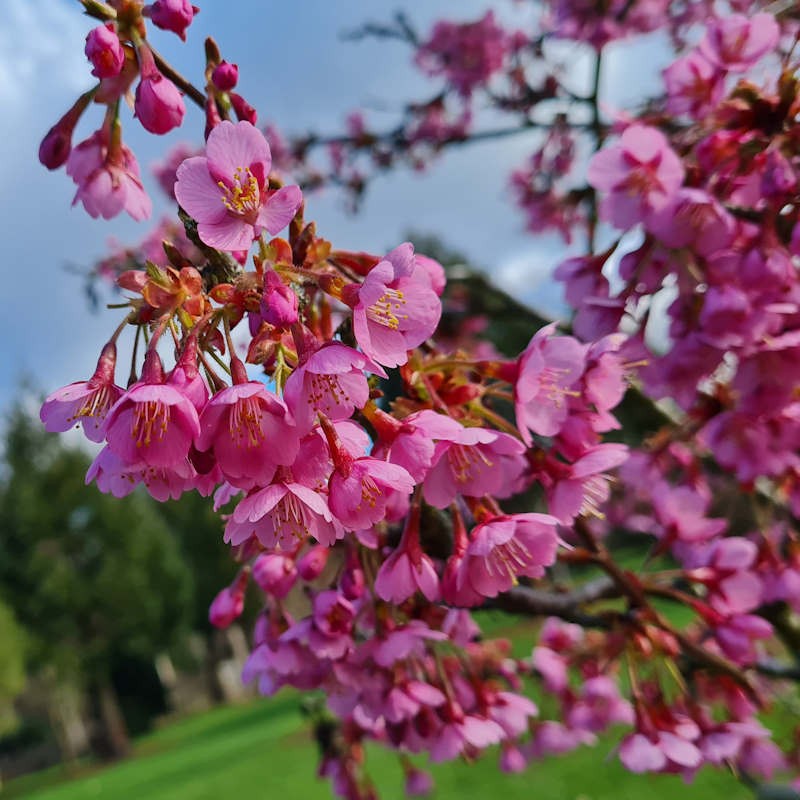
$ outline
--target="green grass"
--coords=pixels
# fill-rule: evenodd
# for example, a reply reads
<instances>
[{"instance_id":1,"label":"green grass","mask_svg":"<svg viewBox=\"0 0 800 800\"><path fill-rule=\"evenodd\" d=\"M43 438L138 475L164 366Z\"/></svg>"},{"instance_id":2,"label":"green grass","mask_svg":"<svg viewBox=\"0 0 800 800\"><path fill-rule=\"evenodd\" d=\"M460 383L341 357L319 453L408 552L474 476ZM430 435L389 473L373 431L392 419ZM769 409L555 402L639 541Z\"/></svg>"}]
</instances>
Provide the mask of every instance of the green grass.
<instances>
[{"instance_id":1,"label":"green grass","mask_svg":"<svg viewBox=\"0 0 800 800\"><path fill-rule=\"evenodd\" d=\"M82 775L69 779L60 768L10 782L1 796L26 800L233 800L314 800L332 797L326 782L315 779L316 748L298 711L298 695L289 695L244 706L223 708L182 720L137 741L133 758L106 768L81 767ZM687 788L677 776L635 776L625 772L613 755L614 739L606 739L596 747L533 765L524 775L503 775L498 769L494 752L473 765L457 763L433 767L437 786L435 797L441 800L480 800L498 797L508 800L648 800L717 800L748 800L750 794L728 774L705 771ZM402 774L395 757L377 747L368 749L368 768L384 800L399 800L402 796Z\"/></svg>"}]
</instances>

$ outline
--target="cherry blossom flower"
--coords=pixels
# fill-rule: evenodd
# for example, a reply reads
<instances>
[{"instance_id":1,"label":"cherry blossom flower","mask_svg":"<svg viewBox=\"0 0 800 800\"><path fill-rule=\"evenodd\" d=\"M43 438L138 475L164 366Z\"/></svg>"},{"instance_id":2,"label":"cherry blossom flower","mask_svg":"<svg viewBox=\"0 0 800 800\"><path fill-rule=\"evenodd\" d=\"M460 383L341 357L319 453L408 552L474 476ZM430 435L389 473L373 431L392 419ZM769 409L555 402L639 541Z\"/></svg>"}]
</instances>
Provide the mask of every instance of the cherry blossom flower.
<instances>
[{"instance_id":1,"label":"cherry blossom flower","mask_svg":"<svg viewBox=\"0 0 800 800\"><path fill-rule=\"evenodd\" d=\"M95 372L88 381L72 383L49 395L44 402L40 411L40 418L46 429L51 432L65 432L77 424L82 425L86 437L92 442L101 442L104 438L104 424L107 413L125 391L114 383L114 374L116 359L116 345L111 342L105 345L98 360Z\"/></svg>"},{"instance_id":2,"label":"cherry blossom flower","mask_svg":"<svg viewBox=\"0 0 800 800\"><path fill-rule=\"evenodd\" d=\"M81 202L90 216L110 219L125 210L134 220L141 221L150 217L152 205L142 185L138 164L133 154L119 139L118 132L112 136L107 129L103 128L73 148L66 163L66 172L78 186L73 203Z\"/></svg>"},{"instance_id":3,"label":"cherry blossom flower","mask_svg":"<svg viewBox=\"0 0 800 800\"><path fill-rule=\"evenodd\" d=\"M230 251L248 250L252 242L264 229L274 236L291 221L302 202L302 194L297 186L286 186L272 193L267 186L271 162L270 150L264 135L250 123L243 121L236 124L224 120L211 131L206 144L206 155L189 158L178 167L175 195L179 203L198 223L198 233L203 242L218 249Z\"/></svg>"},{"instance_id":4,"label":"cherry blossom flower","mask_svg":"<svg viewBox=\"0 0 800 800\"><path fill-rule=\"evenodd\" d=\"M299 448L299 439L296 431L289 421L287 411L282 402L259 382L250 381L238 383L215 394L204 409L200 421L201 431L195 442L199 451L212 450L226 480L233 485L245 489L269 484L278 465L292 465Z\"/></svg>"},{"instance_id":5,"label":"cherry blossom flower","mask_svg":"<svg viewBox=\"0 0 800 800\"><path fill-rule=\"evenodd\" d=\"M665 207L683 182L684 170L682 162L672 149L664 135L657 129L639 124L634 124L625 129L618 143L607 147L594 155L589 164L587 176L591 185L605 194L601 206L601 213L616 227L626 229L646 220L652 213Z\"/></svg>"},{"instance_id":6,"label":"cherry blossom flower","mask_svg":"<svg viewBox=\"0 0 800 800\"><path fill-rule=\"evenodd\" d=\"M441 303L432 286L427 269L416 261L412 244L406 243L396 248L370 270L362 284L345 287L344 300L353 307L353 328L357 342L367 356L383 366L392 367L407 363L407 350L417 346L430 337L437 327L441 314Z\"/></svg>"}]
</instances>

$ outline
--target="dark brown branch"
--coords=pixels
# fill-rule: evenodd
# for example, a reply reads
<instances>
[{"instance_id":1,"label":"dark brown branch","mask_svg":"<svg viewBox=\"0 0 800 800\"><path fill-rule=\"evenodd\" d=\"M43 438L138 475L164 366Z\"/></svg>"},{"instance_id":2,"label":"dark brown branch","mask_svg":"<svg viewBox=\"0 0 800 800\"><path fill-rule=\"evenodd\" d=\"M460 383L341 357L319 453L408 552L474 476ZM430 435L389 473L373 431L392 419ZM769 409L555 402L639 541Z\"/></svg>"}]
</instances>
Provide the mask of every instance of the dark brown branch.
<instances>
[{"instance_id":1,"label":"dark brown branch","mask_svg":"<svg viewBox=\"0 0 800 800\"><path fill-rule=\"evenodd\" d=\"M179 73L167 62L163 58L157 51L150 47L152 53L156 64L160 72L170 80L194 102L201 110L205 110L206 95Z\"/></svg>"},{"instance_id":2,"label":"dark brown branch","mask_svg":"<svg viewBox=\"0 0 800 800\"><path fill-rule=\"evenodd\" d=\"M610 621L602 616L589 614L580 610L581 606L605 599L619 596L619 591L613 580L606 575L587 583L571 591L561 593L544 591L522 586L517 586L492 601L489 607L513 613L531 616L554 616L587 627L610 628Z\"/></svg>"}]
</instances>

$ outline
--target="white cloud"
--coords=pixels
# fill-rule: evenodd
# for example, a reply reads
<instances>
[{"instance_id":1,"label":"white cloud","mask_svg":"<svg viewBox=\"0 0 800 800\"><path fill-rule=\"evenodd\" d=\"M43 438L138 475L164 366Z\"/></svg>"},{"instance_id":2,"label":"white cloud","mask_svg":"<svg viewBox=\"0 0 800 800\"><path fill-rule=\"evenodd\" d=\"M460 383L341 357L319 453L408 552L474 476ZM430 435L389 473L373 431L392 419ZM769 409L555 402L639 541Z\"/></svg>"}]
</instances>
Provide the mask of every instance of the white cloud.
<instances>
[{"instance_id":1,"label":"white cloud","mask_svg":"<svg viewBox=\"0 0 800 800\"><path fill-rule=\"evenodd\" d=\"M46 3L37 3L30 0L3 0L3 23L0 29L0 100L7 120L23 110L41 107L40 92L57 93L63 97L66 90L73 92L84 90L91 82L90 71L83 53L83 40L92 22L76 12L75 3L66 3L61 0L50 0Z\"/></svg>"}]
</instances>

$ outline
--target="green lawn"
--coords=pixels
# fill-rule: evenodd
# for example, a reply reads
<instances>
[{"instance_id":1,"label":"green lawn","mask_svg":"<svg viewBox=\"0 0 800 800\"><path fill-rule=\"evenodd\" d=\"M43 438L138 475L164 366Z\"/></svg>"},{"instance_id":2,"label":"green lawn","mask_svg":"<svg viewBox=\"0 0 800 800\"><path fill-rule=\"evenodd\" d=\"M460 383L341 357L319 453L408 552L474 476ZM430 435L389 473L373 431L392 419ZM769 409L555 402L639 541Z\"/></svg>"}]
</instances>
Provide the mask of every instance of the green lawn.
<instances>
[{"instance_id":1,"label":"green lawn","mask_svg":"<svg viewBox=\"0 0 800 800\"><path fill-rule=\"evenodd\" d=\"M313 800L332 797L326 782L315 779L316 750L299 712L297 694L237 707L222 708L177 722L138 741L133 758L108 768L84 768L82 775L69 780L59 768L8 783L1 797L34 800L229 800ZM682 800L748 800L752 795L727 774L706 771L689 787L673 776L634 776L625 772L611 753L614 740L533 766L523 775L507 776L498 771L494 753L473 765L458 763L433 768L437 786L435 798L465 800L501 797L505 800L672 800L679 796ZM384 800L402 799L402 774L394 756L374 747L367 757L371 772Z\"/></svg>"}]
</instances>

